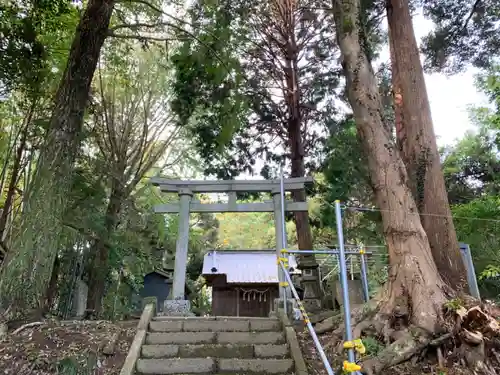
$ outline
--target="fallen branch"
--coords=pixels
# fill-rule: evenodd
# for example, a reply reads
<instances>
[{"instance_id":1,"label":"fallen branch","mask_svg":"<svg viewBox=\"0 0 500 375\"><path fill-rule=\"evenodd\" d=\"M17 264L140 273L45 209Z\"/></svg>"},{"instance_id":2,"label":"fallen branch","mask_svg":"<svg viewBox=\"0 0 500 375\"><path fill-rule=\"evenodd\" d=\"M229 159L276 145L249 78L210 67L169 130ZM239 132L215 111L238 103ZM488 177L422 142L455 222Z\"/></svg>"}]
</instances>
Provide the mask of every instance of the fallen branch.
<instances>
[{"instance_id":1,"label":"fallen branch","mask_svg":"<svg viewBox=\"0 0 500 375\"><path fill-rule=\"evenodd\" d=\"M28 328L30 328L35 327L46 324L45 323L40 321L38 322L33 322L25 324L13 331L12 334L14 335L18 334L22 331Z\"/></svg>"}]
</instances>

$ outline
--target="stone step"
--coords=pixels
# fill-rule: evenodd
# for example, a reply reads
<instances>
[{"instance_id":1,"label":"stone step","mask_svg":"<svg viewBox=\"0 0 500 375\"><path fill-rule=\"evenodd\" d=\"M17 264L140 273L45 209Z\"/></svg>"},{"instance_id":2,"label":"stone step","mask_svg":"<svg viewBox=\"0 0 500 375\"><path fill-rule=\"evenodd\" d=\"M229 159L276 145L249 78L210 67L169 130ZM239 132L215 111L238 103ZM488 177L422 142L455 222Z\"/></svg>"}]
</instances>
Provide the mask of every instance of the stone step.
<instances>
[{"instance_id":1,"label":"stone step","mask_svg":"<svg viewBox=\"0 0 500 375\"><path fill-rule=\"evenodd\" d=\"M270 319L255 320L231 319L218 320L198 319L175 319L173 320L163 320L151 321L149 327L151 332L236 332L265 331L281 331L281 325L278 320Z\"/></svg>"},{"instance_id":2,"label":"stone step","mask_svg":"<svg viewBox=\"0 0 500 375\"><path fill-rule=\"evenodd\" d=\"M191 358L185 359L173 358L171 359L139 359L136 367L137 373L145 375L151 374L158 375L185 374L207 374L216 372L223 373L242 373L247 374L251 373L260 374L279 374L290 373L294 368L292 359L222 359L216 360L212 358Z\"/></svg>"},{"instance_id":3,"label":"stone step","mask_svg":"<svg viewBox=\"0 0 500 375\"><path fill-rule=\"evenodd\" d=\"M217 343L224 344L228 343L235 344L250 344L254 345L259 344L285 344L285 337L283 332L221 332L217 334Z\"/></svg>"},{"instance_id":4,"label":"stone step","mask_svg":"<svg viewBox=\"0 0 500 375\"><path fill-rule=\"evenodd\" d=\"M219 344L191 345L143 345L142 350L142 357L145 358L204 358L208 357L221 358L282 358L287 357L289 353L287 344L277 345L247 345Z\"/></svg>"},{"instance_id":5,"label":"stone step","mask_svg":"<svg viewBox=\"0 0 500 375\"><path fill-rule=\"evenodd\" d=\"M217 364L218 371L222 373L234 373L239 372L243 373L274 374L288 373L293 372L294 364L292 359L220 359Z\"/></svg>"},{"instance_id":6,"label":"stone step","mask_svg":"<svg viewBox=\"0 0 500 375\"><path fill-rule=\"evenodd\" d=\"M208 316L204 317L196 316L175 316L157 315L152 318L152 320L157 321L187 320L192 321L201 320L205 321L210 320L210 321L219 320L225 320L223 321L232 320L261 321L267 320L272 321L279 321L277 317L252 317L220 316Z\"/></svg>"},{"instance_id":7,"label":"stone step","mask_svg":"<svg viewBox=\"0 0 500 375\"><path fill-rule=\"evenodd\" d=\"M214 372L216 368L215 365L215 360L211 358L194 358L184 359L177 358L173 359L138 359L136 366L136 372L140 374L152 374L156 375L171 374L206 374Z\"/></svg>"},{"instance_id":8,"label":"stone step","mask_svg":"<svg viewBox=\"0 0 500 375\"><path fill-rule=\"evenodd\" d=\"M146 337L146 344L150 345L165 344L176 344L180 345L193 344L246 344L250 345L263 344L285 344L285 338L283 332L149 332Z\"/></svg>"}]
</instances>

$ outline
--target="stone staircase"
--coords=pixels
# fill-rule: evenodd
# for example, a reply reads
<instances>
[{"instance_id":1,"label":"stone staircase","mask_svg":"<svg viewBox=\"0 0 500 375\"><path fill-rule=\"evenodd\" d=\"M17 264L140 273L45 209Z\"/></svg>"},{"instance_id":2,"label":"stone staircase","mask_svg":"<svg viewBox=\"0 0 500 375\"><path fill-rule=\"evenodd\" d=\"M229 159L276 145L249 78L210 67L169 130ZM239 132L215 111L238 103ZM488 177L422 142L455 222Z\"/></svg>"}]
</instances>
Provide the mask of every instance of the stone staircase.
<instances>
[{"instance_id":1,"label":"stone staircase","mask_svg":"<svg viewBox=\"0 0 500 375\"><path fill-rule=\"evenodd\" d=\"M158 316L152 319L143 345L141 349L141 354L136 364L136 374L149 375L176 374L290 374L294 372L294 365L281 323L277 318L252 318L218 317L196 318Z\"/></svg>"}]
</instances>

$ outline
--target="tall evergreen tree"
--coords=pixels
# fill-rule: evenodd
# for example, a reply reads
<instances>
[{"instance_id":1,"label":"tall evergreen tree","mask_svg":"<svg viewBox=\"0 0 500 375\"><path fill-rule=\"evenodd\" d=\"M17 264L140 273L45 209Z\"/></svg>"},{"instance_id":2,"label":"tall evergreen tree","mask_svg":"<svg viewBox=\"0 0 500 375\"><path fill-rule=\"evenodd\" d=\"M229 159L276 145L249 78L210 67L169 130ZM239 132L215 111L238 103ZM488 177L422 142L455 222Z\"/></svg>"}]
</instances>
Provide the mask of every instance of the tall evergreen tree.
<instances>
[{"instance_id":1,"label":"tall evergreen tree","mask_svg":"<svg viewBox=\"0 0 500 375\"><path fill-rule=\"evenodd\" d=\"M180 118L194 133L208 166L207 174L214 173L223 178L233 176L243 171L254 172L255 158L263 158L267 164L259 170L264 177L276 177L276 167L284 158L290 169L289 177L303 177L318 167L327 128L334 125L334 102L339 77L336 68L334 38L328 26L331 15L313 0L288 1L275 0L270 2L220 2L215 5L203 2L195 3L191 11L193 25L200 25L197 36L199 43L182 47L178 57L178 98L174 104ZM313 245L308 213L294 214L299 249L311 249ZM313 256L303 256L300 267L311 268L316 275L317 265ZM315 287L308 288L307 300L317 300L320 290L316 281ZM294 201L305 201L307 192L301 190L292 192ZM198 110L206 108L213 116L197 117ZM219 160L214 160L213 151L217 151L219 145ZM228 123L228 114L232 114L232 123ZM208 64L205 56L213 54Z\"/></svg>"},{"instance_id":2,"label":"tall evergreen tree","mask_svg":"<svg viewBox=\"0 0 500 375\"><path fill-rule=\"evenodd\" d=\"M451 214L432 121L430 106L411 17L408 0L387 0L387 14L390 33L390 42L395 99L395 111L397 122L397 138L399 150L405 163L408 175L408 181L419 212L423 227L426 232L437 267L444 281L458 290L465 286L465 271Z\"/></svg>"}]
</instances>

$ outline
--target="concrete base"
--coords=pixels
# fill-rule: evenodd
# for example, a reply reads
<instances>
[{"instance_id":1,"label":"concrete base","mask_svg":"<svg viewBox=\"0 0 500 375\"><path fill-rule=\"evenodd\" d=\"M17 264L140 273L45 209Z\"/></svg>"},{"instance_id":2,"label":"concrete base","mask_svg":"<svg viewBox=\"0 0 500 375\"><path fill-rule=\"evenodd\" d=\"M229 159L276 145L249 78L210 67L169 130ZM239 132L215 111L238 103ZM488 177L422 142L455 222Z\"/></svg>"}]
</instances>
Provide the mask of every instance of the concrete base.
<instances>
[{"instance_id":1,"label":"concrete base","mask_svg":"<svg viewBox=\"0 0 500 375\"><path fill-rule=\"evenodd\" d=\"M160 315L169 316L195 316L190 310L191 306L189 300L164 300L164 306L163 313Z\"/></svg>"},{"instance_id":2,"label":"concrete base","mask_svg":"<svg viewBox=\"0 0 500 375\"><path fill-rule=\"evenodd\" d=\"M288 318L293 319L294 314L293 314L296 303L294 299L287 299L287 312ZM284 301L278 298L276 298L275 300L274 298L273 312L275 315L279 308L280 309L284 309Z\"/></svg>"},{"instance_id":3,"label":"concrete base","mask_svg":"<svg viewBox=\"0 0 500 375\"><path fill-rule=\"evenodd\" d=\"M314 313L321 310L322 306L321 300L319 299L305 299L302 301L306 312L310 313Z\"/></svg>"}]
</instances>

